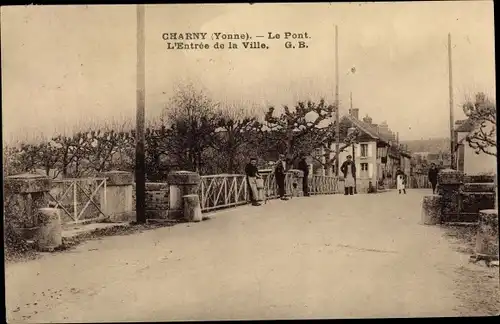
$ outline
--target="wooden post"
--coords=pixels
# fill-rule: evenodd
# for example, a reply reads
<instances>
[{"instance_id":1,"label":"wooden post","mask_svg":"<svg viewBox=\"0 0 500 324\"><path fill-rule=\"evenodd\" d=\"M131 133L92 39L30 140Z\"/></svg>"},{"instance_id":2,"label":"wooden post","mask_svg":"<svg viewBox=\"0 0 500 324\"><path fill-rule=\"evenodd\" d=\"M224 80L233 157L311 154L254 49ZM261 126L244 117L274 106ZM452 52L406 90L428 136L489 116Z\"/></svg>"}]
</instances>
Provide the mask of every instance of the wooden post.
<instances>
[{"instance_id":1,"label":"wooden post","mask_svg":"<svg viewBox=\"0 0 500 324\"><path fill-rule=\"evenodd\" d=\"M335 29L335 71L336 75L335 98L336 120L336 151L335 156L336 160L335 173L338 177L339 173L340 164L339 161L340 140L339 109L339 77L338 44L338 28L336 24Z\"/></svg>"},{"instance_id":2,"label":"wooden post","mask_svg":"<svg viewBox=\"0 0 500 324\"><path fill-rule=\"evenodd\" d=\"M451 39L451 35L449 32L448 37L448 59L449 81L449 115L450 121L449 119L450 127L450 148L451 168L456 169L455 153L454 146L454 115L453 108L454 110L453 93L453 89L452 66L452 56Z\"/></svg>"},{"instance_id":3,"label":"wooden post","mask_svg":"<svg viewBox=\"0 0 500 324\"><path fill-rule=\"evenodd\" d=\"M137 5L137 90L136 94L137 98L136 125L136 160L135 169L136 191L136 219L137 223L146 223L145 198L145 134L144 130L145 126L145 20L145 10L144 5Z\"/></svg>"}]
</instances>

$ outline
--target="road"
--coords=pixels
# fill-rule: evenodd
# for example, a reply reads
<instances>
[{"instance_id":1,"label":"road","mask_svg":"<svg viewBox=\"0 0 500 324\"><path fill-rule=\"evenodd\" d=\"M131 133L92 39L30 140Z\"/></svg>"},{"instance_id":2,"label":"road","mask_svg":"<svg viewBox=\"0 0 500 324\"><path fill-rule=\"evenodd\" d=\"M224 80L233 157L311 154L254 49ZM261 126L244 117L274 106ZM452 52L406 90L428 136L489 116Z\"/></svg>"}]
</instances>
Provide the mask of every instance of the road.
<instances>
[{"instance_id":1,"label":"road","mask_svg":"<svg viewBox=\"0 0 500 324\"><path fill-rule=\"evenodd\" d=\"M48 255L38 260L8 265L6 269L7 311L9 322L73 322L256 319L445 316L457 316L460 302L454 294L453 269L467 262L467 256L453 251L439 227L419 225L422 195L429 191L409 190L408 195L399 195L395 192L349 196L338 195L295 198L289 201L271 201L260 207L246 206L218 213L207 221L195 224L182 224L131 235L110 237L87 242L70 251Z\"/></svg>"}]
</instances>

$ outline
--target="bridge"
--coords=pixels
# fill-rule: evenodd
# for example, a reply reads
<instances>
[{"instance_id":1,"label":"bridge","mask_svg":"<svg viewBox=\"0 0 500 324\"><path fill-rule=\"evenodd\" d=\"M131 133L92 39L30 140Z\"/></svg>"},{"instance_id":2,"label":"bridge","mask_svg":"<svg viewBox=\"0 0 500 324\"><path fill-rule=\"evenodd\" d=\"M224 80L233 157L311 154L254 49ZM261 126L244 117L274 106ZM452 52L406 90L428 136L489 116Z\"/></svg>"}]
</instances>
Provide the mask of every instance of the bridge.
<instances>
[{"instance_id":1,"label":"bridge","mask_svg":"<svg viewBox=\"0 0 500 324\"><path fill-rule=\"evenodd\" d=\"M211 219L198 223L184 223L126 236L114 236L86 242L70 250L22 263L8 264L6 268L6 294L8 319L13 322L68 322L146 321L249 319L325 318L433 316L458 316L464 312L455 281L457 277L456 269L467 264L468 255L458 253L444 236L444 228L419 225L422 196L430 193L423 189L414 189L401 196L395 191L350 196L338 195L316 195L309 197L297 197L287 201L273 200L259 207L245 205L208 214Z\"/></svg>"}]
</instances>

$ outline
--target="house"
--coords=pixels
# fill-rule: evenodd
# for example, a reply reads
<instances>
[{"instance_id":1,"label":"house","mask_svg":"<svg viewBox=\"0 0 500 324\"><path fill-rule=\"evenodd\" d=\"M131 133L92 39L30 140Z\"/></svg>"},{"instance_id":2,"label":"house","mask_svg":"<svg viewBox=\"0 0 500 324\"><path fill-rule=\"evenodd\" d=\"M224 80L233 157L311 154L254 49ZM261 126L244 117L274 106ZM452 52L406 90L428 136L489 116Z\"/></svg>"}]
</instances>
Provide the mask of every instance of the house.
<instances>
[{"instance_id":1,"label":"house","mask_svg":"<svg viewBox=\"0 0 500 324\"><path fill-rule=\"evenodd\" d=\"M474 131L476 126L470 119L465 120L456 121L454 132L456 147L455 156L457 169L469 175L489 173L496 174L497 164L496 156L491 155L484 153L476 153L474 149L470 147L466 140L467 135ZM496 148L494 148L494 152L496 153Z\"/></svg>"},{"instance_id":2,"label":"house","mask_svg":"<svg viewBox=\"0 0 500 324\"><path fill-rule=\"evenodd\" d=\"M346 159L348 155L352 155L357 168L356 185L358 193L369 192L370 188L379 189L395 185L394 179L397 168L401 167L408 175L411 171L411 154L402 147L397 144L398 136L389 129L388 125L384 122L379 125L373 123L371 118L368 115L361 120L359 118L359 109L355 108L349 110L349 114L342 117L340 121L340 125L341 131L340 138L341 144L346 137L348 129L352 127L357 129L360 133L358 138L359 142L348 147L339 153L339 163L343 163ZM333 170L326 170L326 173L331 174ZM332 146L332 152L335 150L335 143ZM331 154L331 158L333 158L334 153Z\"/></svg>"}]
</instances>

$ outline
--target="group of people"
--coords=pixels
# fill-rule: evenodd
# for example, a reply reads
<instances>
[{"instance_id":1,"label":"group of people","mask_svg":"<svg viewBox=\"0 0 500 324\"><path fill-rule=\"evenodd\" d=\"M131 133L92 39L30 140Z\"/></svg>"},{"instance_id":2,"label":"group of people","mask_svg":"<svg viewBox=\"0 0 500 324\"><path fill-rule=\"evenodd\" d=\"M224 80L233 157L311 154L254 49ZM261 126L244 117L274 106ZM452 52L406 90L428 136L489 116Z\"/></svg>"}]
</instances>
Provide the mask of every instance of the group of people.
<instances>
[{"instance_id":1,"label":"group of people","mask_svg":"<svg viewBox=\"0 0 500 324\"><path fill-rule=\"evenodd\" d=\"M256 158L251 158L249 163L245 166L245 171L247 183L250 190L250 197L251 203L255 206L260 206L259 201L265 200L264 185L263 179L258 170ZM356 165L349 154L341 166L340 170L344 177L344 195L352 195L355 193L356 181ZM279 158L274 167L274 172L276 184L278 188L278 195L281 200L289 200L286 196L285 181L287 167L287 163L284 155L280 153ZM304 172L303 182L302 185L304 196L310 196L308 183L309 169L305 154L301 154L298 165L298 169ZM406 194L407 175L398 167L396 174L396 183L399 194ZM432 186L433 193L436 193L438 169L436 165L432 162L428 175L429 181Z\"/></svg>"},{"instance_id":2,"label":"group of people","mask_svg":"<svg viewBox=\"0 0 500 324\"><path fill-rule=\"evenodd\" d=\"M265 199L263 179L257 167L257 158L251 158L249 163L245 166L245 171L247 183L250 190L250 199L253 206L260 206L259 202ZM289 200L286 196L285 182L287 167L287 162L284 155L280 154L277 162L275 163L273 172L274 172L276 184L278 188L278 195L281 200ZM303 188L304 196L309 196L308 183L309 168L307 163L305 154L301 154L298 165L298 169L304 172L303 183Z\"/></svg>"}]
</instances>

